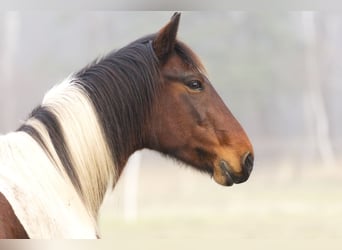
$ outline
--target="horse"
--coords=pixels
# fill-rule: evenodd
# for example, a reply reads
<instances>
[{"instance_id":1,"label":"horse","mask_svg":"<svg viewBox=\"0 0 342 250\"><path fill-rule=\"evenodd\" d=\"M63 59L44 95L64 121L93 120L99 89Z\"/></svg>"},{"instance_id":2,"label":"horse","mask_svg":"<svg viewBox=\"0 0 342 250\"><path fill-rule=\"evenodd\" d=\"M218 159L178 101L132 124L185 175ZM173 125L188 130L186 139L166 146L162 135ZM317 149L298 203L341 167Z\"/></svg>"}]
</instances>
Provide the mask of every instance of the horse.
<instances>
[{"instance_id":1,"label":"horse","mask_svg":"<svg viewBox=\"0 0 342 250\"><path fill-rule=\"evenodd\" d=\"M128 159L134 152L145 148L153 150L184 163L201 172L207 173L219 184L227 186L244 182L248 179L253 167L254 154L252 145L246 133L219 96L209 81L207 72L199 58L187 45L176 38L181 14L176 12L168 23L157 32L143 37L94 61L48 91L42 101L16 131L0 136L0 238L99 238L99 231L97 223L99 209L107 191L114 188L123 170Z\"/></svg>"}]
</instances>

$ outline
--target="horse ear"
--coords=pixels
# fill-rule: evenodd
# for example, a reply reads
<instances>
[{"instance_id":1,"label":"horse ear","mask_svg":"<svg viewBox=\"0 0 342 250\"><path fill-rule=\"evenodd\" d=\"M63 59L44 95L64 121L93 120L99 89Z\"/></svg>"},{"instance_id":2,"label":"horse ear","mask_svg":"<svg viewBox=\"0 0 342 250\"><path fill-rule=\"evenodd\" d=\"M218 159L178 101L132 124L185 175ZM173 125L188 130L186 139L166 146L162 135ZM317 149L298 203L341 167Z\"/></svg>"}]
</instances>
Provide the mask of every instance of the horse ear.
<instances>
[{"instance_id":1,"label":"horse ear","mask_svg":"<svg viewBox=\"0 0 342 250\"><path fill-rule=\"evenodd\" d=\"M170 55L174 48L176 42L176 38L179 24L180 16L181 15L179 12L175 12L171 19L169 23L162 28L157 34L152 43L154 51L157 56L159 60L163 61Z\"/></svg>"}]
</instances>

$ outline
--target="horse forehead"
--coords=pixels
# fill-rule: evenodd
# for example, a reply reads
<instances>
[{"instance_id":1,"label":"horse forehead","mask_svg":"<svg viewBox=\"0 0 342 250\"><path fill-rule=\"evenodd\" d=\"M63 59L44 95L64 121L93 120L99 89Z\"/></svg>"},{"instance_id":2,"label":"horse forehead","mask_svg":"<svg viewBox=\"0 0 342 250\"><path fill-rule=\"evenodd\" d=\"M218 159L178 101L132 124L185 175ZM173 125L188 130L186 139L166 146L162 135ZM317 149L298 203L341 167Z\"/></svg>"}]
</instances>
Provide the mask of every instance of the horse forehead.
<instances>
[{"instance_id":1,"label":"horse forehead","mask_svg":"<svg viewBox=\"0 0 342 250\"><path fill-rule=\"evenodd\" d=\"M176 53L172 54L163 67L163 70L168 72L171 73L178 74L182 72L189 72L200 73L206 76L207 78L207 73L202 63L198 58L194 58L193 60L196 65L192 65L188 62L187 62Z\"/></svg>"},{"instance_id":2,"label":"horse forehead","mask_svg":"<svg viewBox=\"0 0 342 250\"><path fill-rule=\"evenodd\" d=\"M167 61L163 67L163 69L174 71L179 71L190 70L190 69L189 65L182 60L177 54L174 54L170 56L170 57Z\"/></svg>"}]
</instances>

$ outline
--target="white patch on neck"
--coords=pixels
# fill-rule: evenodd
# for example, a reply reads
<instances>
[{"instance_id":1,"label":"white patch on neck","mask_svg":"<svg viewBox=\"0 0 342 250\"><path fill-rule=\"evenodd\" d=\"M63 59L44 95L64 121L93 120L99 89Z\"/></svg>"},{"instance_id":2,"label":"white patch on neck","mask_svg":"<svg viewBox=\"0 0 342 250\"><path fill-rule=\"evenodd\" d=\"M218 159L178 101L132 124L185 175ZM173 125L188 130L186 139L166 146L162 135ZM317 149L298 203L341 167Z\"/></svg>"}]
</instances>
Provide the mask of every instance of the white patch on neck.
<instances>
[{"instance_id":1,"label":"white patch on neck","mask_svg":"<svg viewBox=\"0 0 342 250\"><path fill-rule=\"evenodd\" d=\"M108 187L112 187L118 176L115 165L115 161L105 139L105 135L96 115L95 109L87 93L79 86L68 79L54 87L44 97L42 105L56 116L61 126L63 137L67 146L70 159L79 178L84 196L80 197L70 180L55 150L45 126L38 120L34 118L29 119L26 124L31 126L39 133L48 153L30 136L24 132L11 133L0 137L0 190L10 203L18 218L31 238L96 238L97 230L97 214Z\"/></svg>"},{"instance_id":2,"label":"white patch on neck","mask_svg":"<svg viewBox=\"0 0 342 250\"><path fill-rule=\"evenodd\" d=\"M34 139L25 132L15 132L0 137L0 192L4 195L11 205L16 215L30 238L41 239L75 238L75 239L96 238L97 234L97 228L96 221L89 213L71 183L60 174L58 169L52 164L51 160L46 153Z\"/></svg>"}]
</instances>

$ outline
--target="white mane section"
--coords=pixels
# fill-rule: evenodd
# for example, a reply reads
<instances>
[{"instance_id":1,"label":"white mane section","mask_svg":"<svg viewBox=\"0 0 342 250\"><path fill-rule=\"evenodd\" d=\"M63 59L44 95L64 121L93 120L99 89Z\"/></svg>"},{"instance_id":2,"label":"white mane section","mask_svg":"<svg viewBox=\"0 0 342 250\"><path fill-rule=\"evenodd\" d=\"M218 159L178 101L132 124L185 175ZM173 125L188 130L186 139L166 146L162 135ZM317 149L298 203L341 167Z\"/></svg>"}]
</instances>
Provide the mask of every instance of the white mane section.
<instances>
[{"instance_id":1,"label":"white mane section","mask_svg":"<svg viewBox=\"0 0 342 250\"><path fill-rule=\"evenodd\" d=\"M87 208L92 215L96 216L108 186L112 186L113 181L117 181L117 175L111 153L106 141L103 130L100 125L93 105L85 90L81 89L80 85L73 84L70 79L66 79L65 81L51 89L45 96L43 100L42 106L47 107L57 118L62 127L65 142L68 148L71 161L80 180L81 188L84 192L83 199ZM59 166L62 171L64 170L63 166Z\"/></svg>"},{"instance_id":2,"label":"white mane section","mask_svg":"<svg viewBox=\"0 0 342 250\"><path fill-rule=\"evenodd\" d=\"M97 234L97 226L96 221L99 208L103 200L107 187L111 186L118 179L111 152L106 142L103 130L99 122L92 102L80 85L73 84L69 78L67 80L51 89L45 96L42 105L56 116L61 127L63 138L67 146L70 159L79 178L83 196L79 196L68 176L56 152L46 127L38 119L30 118L26 123L38 132L46 148L42 148L31 136L24 132L11 133L0 137L0 190L10 203L18 218L31 238L95 238Z\"/></svg>"}]
</instances>

